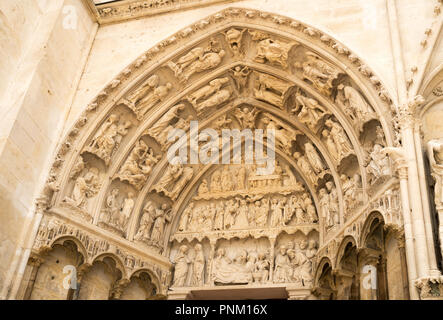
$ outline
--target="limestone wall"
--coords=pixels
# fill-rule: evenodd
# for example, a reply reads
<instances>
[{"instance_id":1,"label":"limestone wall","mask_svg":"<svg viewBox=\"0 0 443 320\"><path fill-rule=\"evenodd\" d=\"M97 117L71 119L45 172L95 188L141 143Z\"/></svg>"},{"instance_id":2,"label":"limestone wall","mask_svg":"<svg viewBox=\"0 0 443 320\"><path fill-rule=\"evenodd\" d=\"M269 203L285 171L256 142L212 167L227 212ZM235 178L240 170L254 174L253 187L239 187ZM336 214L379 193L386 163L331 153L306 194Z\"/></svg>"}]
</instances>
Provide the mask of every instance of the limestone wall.
<instances>
[{"instance_id":1,"label":"limestone wall","mask_svg":"<svg viewBox=\"0 0 443 320\"><path fill-rule=\"evenodd\" d=\"M8 288L4 285L16 271L21 257L26 254L20 247L26 246L25 239L28 225L33 217L33 201L40 190L46 177L55 147L60 138L59 133L67 114L97 28L83 3L77 0L54 0L48 1L24 0L22 1L1 1L0 6L0 17L2 45L0 51L0 116L0 205L0 288L3 289L0 296L4 297Z\"/></svg>"}]
</instances>

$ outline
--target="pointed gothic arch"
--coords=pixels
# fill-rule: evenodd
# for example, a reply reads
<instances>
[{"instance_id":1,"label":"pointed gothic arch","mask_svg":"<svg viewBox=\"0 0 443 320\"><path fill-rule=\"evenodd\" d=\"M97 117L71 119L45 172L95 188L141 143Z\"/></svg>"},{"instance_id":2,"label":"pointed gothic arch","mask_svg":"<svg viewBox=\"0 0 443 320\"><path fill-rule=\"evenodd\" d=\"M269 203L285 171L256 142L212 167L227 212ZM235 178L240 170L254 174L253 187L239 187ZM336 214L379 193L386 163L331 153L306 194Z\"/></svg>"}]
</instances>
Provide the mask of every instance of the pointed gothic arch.
<instances>
[{"instance_id":1,"label":"pointed gothic arch","mask_svg":"<svg viewBox=\"0 0 443 320\"><path fill-rule=\"evenodd\" d=\"M277 239L283 230L289 236L283 240L295 244L295 249L306 241L311 251L326 247L331 239L358 216L374 194L373 189L384 184L384 176L391 176L390 172L377 172L378 161L384 161L389 171L389 159L381 154L381 147L394 146L398 140L392 122L393 112L389 96L381 81L364 62L343 45L322 31L282 16L248 9L229 8L194 24L163 41L144 54L108 84L88 106L59 148L44 191L45 209L58 219L90 234L96 234L103 247L98 244L93 254L98 255L108 252L109 244L123 246L118 255L124 268L123 274L130 274L137 263L158 265L156 278L160 279L162 290L167 290L172 278L170 259L174 260L181 252L171 244L183 214L191 201L198 198L198 189L203 179L210 179L213 172L222 169L221 165L180 165L175 167L167 161L167 146L164 134L179 123L189 131L189 120L199 120L203 129L213 127L219 118L225 116L240 130L248 127L236 119L235 111L246 107L248 112L259 111L253 118L251 129L266 129L264 117L270 118L285 140L276 149L277 160L286 166L281 176L291 176L302 186L297 192L281 180L279 187L255 190L250 198L253 203L266 198L271 202L279 194L288 199L291 194L304 200L318 216L317 221L281 225L268 232L265 225L249 230L217 230L230 234L219 239L238 238L255 243L264 235L268 240L269 282L274 274L274 259L282 240ZM205 264L202 282L211 283L208 268L219 245L217 232L212 232L207 245L203 246ZM293 153L306 157L305 145L311 143L321 164L321 169L300 167ZM170 177L163 191L155 187L166 175L189 167L187 179ZM219 199L234 199L236 190L228 190ZM313 278L301 278L302 286L311 287ZM174 239L202 240L204 236L192 237L179 236ZM334 147L343 149L341 154L332 154ZM150 240L155 227L157 234L155 243ZM179 190L165 190L181 183ZM189 284L195 281L188 276L183 282ZM301 215L307 215L307 208L303 208ZM45 221L56 219L45 215ZM260 245L252 244L257 252Z\"/></svg>"}]
</instances>

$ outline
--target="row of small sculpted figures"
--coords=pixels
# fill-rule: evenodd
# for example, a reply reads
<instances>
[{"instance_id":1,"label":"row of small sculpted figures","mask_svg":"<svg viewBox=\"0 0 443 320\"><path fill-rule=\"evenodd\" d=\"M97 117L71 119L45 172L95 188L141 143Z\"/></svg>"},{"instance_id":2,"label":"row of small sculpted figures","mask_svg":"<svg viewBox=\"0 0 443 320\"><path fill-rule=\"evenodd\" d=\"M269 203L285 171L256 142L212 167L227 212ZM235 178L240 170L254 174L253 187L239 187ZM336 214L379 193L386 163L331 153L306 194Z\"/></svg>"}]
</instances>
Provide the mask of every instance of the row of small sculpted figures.
<instances>
[{"instance_id":1,"label":"row of small sculpted figures","mask_svg":"<svg viewBox=\"0 0 443 320\"><path fill-rule=\"evenodd\" d=\"M313 240L292 241L280 246L274 257L270 257L269 253L258 253L254 251L240 250L236 255L234 259L229 258L226 253L226 249L220 248L215 252L215 256L209 263L208 269L209 275L208 283L218 285L241 284L263 284L272 282L277 283L293 283L301 287L311 287L313 279L312 272L313 259L317 252L317 242ZM192 257L189 251L189 247L185 245L180 246L177 254L173 260L175 268L173 287L177 287L192 286L203 286L205 283L205 272L206 260L201 243L194 246L194 253ZM273 267L273 273L269 272ZM188 280L190 272L190 282Z\"/></svg>"},{"instance_id":2,"label":"row of small sculpted figures","mask_svg":"<svg viewBox=\"0 0 443 320\"><path fill-rule=\"evenodd\" d=\"M308 193L305 193L301 196L291 196L290 198L258 199L247 200L239 198L216 202L203 206L196 207L193 201L182 213L178 229L179 232L193 231L202 231L238 229L244 229L258 227L264 227L268 225L273 228L284 227L293 221L297 224L306 223L316 223L318 220L317 212ZM269 224L268 223L269 212L271 212Z\"/></svg>"}]
</instances>

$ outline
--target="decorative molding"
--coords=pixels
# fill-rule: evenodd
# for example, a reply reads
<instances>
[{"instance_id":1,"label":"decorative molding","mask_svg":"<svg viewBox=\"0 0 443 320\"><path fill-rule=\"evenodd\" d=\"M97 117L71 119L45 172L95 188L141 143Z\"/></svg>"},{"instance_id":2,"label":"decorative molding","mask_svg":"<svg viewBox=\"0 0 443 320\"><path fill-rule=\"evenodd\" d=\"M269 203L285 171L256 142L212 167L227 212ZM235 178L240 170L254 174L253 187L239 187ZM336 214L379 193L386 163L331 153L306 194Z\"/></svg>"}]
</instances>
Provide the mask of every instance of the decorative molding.
<instances>
[{"instance_id":1,"label":"decorative molding","mask_svg":"<svg viewBox=\"0 0 443 320\"><path fill-rule=\"evenodd\" d=\"M117 1L109 3L101 4L96 5L94 10L98 21L101 24L106 24L120 22L127 20L157 15L182 10L207 6L222 3L231 3L239 0L170 0L166 1L160 0L125 0L123 1Z\"/></svg>"}]
</instances>

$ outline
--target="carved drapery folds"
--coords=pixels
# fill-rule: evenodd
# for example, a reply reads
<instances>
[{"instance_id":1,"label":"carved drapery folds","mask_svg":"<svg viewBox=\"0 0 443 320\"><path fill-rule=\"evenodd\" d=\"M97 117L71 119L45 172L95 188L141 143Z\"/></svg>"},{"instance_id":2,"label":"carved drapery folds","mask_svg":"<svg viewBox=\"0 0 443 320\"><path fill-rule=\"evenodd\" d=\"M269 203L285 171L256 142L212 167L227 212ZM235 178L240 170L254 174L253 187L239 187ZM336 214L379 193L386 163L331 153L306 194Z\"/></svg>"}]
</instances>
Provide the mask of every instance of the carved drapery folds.
<instances>
[{"instance_id":1,"label":"carved drapery folds","mask_svg":"<svg viewBox=\"0 0 443 320\"><path fill-rule=\"evenodd\" d=\"M367 187L380 177L390 175L388 159L382 157L381 148L392 144L390 129L386 127L390 119L380 119L379 114L389 115L389 106L377 96L384 90L380 82L375 85L369 79L373 74L364 64L341 45L317 30L272 14L262 16L254 10L228 9L168 38L139 58L93 100L59 151L45 191L46 203L50 211L62 216L77 212L78 222L119 241L168 257L175 266L175 286L200 286L204 283L223 284L283 282L311 288L314 256L323 236L336 232L367 200ZM229 165L192 165L178 157L168 163L166 154L171 145L181 139L169 136L177 128L189 133L192 120L198 121L202 129L212 129L221 135L223 129L274 130L277 159L274 172L264 176L254 173L262 164L241 162ZM225 244L235 237L262 243L239 249L235 243ZM343 71L343 65L354 70L362 80L358 82ZM273 32L261 30L256 20L273 27ZM294 33L313 43L296 41L287 35ZM211 30L219 21L227 21L226 29ZM236 269L239 278L224 277ZM223 267L219 270L210 263L216 259ZM280 241L282 235L292 237L285 242ZM325 57L334 56L341 64ZM358 87L356 83L364 83L366 87ZM206 235L211 243L203 242ZM283 27L288 33L278 32ZM330 55L321 54L329 49Z\"/></svg>"}]
</instances>

